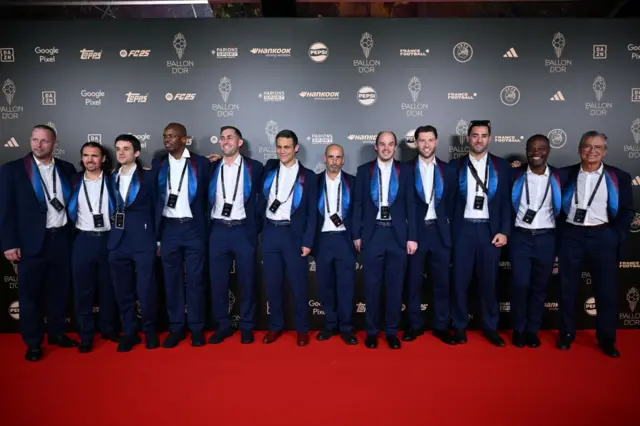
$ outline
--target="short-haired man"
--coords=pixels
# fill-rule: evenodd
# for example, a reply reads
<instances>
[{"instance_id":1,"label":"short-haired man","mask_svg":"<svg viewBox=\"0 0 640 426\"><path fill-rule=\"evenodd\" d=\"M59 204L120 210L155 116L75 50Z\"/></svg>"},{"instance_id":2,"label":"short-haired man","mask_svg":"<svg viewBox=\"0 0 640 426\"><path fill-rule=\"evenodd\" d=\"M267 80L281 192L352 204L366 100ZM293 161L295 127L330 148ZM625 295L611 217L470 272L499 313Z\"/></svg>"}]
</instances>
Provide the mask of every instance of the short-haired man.
<instances>
[{"instance_id":1,"label":"short-haired man","mask_svg":"<svg viewBox=\"0 0 640 426\"><path fill-rule=\"evenodd\" d=\"M354 202L352 236L356 249L363 252L363 265L366 293L366 311L367 335L364 345L369 348L376 348L380 322L379 308L382 295L383 281L386 287L385 296L385 333L388 346L392 349L400 349L401 345L397 335L401 314L403 282L408 255L413 255L417 249L417 231L413 168L409 165L395 161L394 156L397 146L397 139L395 133L388 131L381 131L377 136L374 148L376 152L376 160L358 166Z\"/></svg>"},{"instance_id":2,"label":"short-haired man","mask_svg":"<svg viewBox=\"0 0 640 426\"><path fill-rule=\"evenodd\" d=\"M616 332L618 287L617 275L619 262L624 256L622 250L634 215L631 179L629 174L615 167L604 164L603 160L607 152L607 138L605 134L595 131L589 131L581 136L578 151L582 162L566 168L568 176L563 192L563 210L566 216L559 245L560 301L560 337L556 347L567 351L575 338L575 305L583 263L587 263L592 274L594 294L597 306L596 335L600 349L609 357L620 357L616 344Z\"/></svg>"},{"instance_id":3,"label":"short-haired man","mask_svg":"<svg viewBox=\"0 0 640 426\"><path fill-rule=\"evenodd\" d=\"M71 180L76 171L72 164L52 157L57 140L56 131L48 125L37 125L32 130L30 139L32 151L24 157L5 164L0 171L0 238L5 259L17 263L20 282L18 292L20 311L20 329L23 340L27 346L25 357L28 361L39 361L43 355L41 347L44 337L44 325L43 316L47 318L46 328L49 344L67 348L74 347L79 344L64 334L66 310L69 296L70 276L71 229L67 208L71 193ZM42 297L46 300L45 313L38 308Z\"/></svg>"}]
</instances>

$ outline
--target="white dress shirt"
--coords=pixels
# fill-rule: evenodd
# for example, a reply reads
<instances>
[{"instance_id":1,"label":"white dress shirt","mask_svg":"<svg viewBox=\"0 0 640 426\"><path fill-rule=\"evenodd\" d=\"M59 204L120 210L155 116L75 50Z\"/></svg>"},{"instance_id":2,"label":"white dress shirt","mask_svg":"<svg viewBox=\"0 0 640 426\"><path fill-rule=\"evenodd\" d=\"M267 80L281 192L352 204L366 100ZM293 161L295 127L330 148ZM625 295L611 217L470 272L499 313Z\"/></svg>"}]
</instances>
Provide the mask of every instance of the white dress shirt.
<instances>
[{"instance_id":1,"label":"white dress shirt","mask_svg":"<svg viewBox=\"0 0 640 426\"><path fill-rule=\"evenodd\" d=\"M527 166L526 177L528 183L530 198L530 206L527 205L526 192L525 184L523 183L522 195L520 201L519 208L516 217L515 226L528 229L546 229L555 228L555 218L553 208L553 199L552 190L550 186L543 204L543 198L549 182L550 170L547 165L545 171L542 175L538 175L532 172ZM525 223L523 219L528 209L530 209L537 212L531 224Z\"/></svg>"},{"instance_id":2,"label":"white dress shirt","mask_svg":"<svg viewBox=\"0 0 640 426\"><path fill-rule=\"evenodd\" d=\"M575 194L571 200L571 206L567 222L575 225L584 226L594 226L603 224L609 222L607 209L608 193L606 183L606 177L603 178L597 191L591 206L587 208L588 201L591 196L599 178L604 171L603 163L595 172L587 172L583 170L581 165L578 175L576 189L578 194L579 208L587 209L585 220L583 224L577 223L573 221L576 209L575 198Z\"/></svg>"},{"instance_id":3,"label":"white dress shirt","mask_svg":"<svg viewBox=\"0 0 640 426\"><path fill-rule=\"evenodd\" d=\"M330 217L337 212L340 218L344 218L344 213L342 210L342 194L346 189L341 186L341 172L339 172L337 176L332 180L325 172L325 182L327 190L325 198L325 209L324 220L322 228L322 232L327 232L346 231L346 226L343 224L337 228ZM340 198L338 201L338 188L340 188ZM324 184L320 190L324 192ZM338 213L338 209L337 205L340 205L340 210Z\"/></svg>"},{"instance_id":4,"label":"white dress shirt","mask_svg":"<svg viewBox=\"0 0 640 426\"><path fill-rule=\"evenodd\" d=\"M469 169L467 166L467 196L464 214L464 218L469 219L489 219L488 200L488 196L477 183ZM484 182L488 158L488 153L486 153L480 160L476 160L473 156L469 155L469 160L476 170L481 181L483 181L488 189L489 185L489 177L487 177L487 182ZM482 210L473 209L476 196L482 196L484 199Z\"/></svg>"},{"instance_id":5,"label":"white dress shirt","mask_svg":"<svg viewBox=\"0 0 640 426\"><path fill-rule=\"evenodd\" d=\"M271 220L281 221L284 220L290 220L293 197L293 193L291 191L297 177L299 169L299 164L297 159L292 167L289 168L285 167L280 161L279 166L278 199L281 203L275 214L268 209L276 198L276 178L275 176L270 190L266 213L266 217Z\"/></svg>"},{"instance_id":6,"label":"white dress shirt","mask_svg":"<svg viewBox=\"0 0 640 426\"><path fill-rule=\"evenodd\" d=\"M381 217L381 206L389 206L389 200L390 192L389 190L391 173L393 166L393 160L386 163L383 163L378 157L377 161L377 165L380 170L381 174L381 182L379 182L379 197L381 192L381 198L379 201L379 206L377 215L375 220L383 220ZM389 214L388 220L391 220L391 214ZM373 178L375 179L379 178L374 176Z\"/></svg>"},{"instance_id":7,"label":"white dress shirt","mask_svg":"<svg viewBox=\"0 0 640 426\"><path fill-rule=\"evenodd\" d=\"M120 167L118 176L119 182L119 192L121 197L125 204L119 207L124 211L127 201L126 197L129 186L133 176L137 169L137 164L134 163L133 167L129 171L125 172Z\"/></svg>"},{"instance_id":8,"label":"white dress shirt","mask_svg":"<svg viewBox=\"0 0 640 426\"><path fill-rule=\"evenodd\" d=\"M78 210L76 228L83 231L104 232L110 230L109 209L109 196L107 187L108 182L104 182L105 186L103 190L101 210L99 206L100 194L103 183L103 172L96 180L87 180L86 173L83 179L82 186L79 190L78 201ZM103 218L104 226L100 228L94 227L93 214L98 214L101 212ZM88 202L83 188L86 187L93 213L89 209Z\"/></svg>"},{"instance_id":9,"label":"white dress shirt","mask_svg":"<svg viewBox=\"0 0 640 426\"><path fill-rule=\"evenodd\" d=\"M424 220L433 220L437 219L435 208L434 177L435 167L437 166L435 156L431 162L427 163L420 156L419 161L419 170L423 187L423 191L425 195L425 199L428 204L428 209L426 214ZM433 194L433 200L432 197L432 192Z\"/></svg>"},{"instance_id":10,"label":"white dress shirt","mask_svg":"<svg viewBox=\"0 0 640 426\"><path fill-rule=\"evenodd\" d=\"M246 218L246 214L244 204L244 168L245 166L242 158L239 154L236 159L230 164L223 160L218 175L215 204L210 215L213 219L230 220L242 220ZM228 217L222 216L222 212L225 201L223 194L223 189L222 170L224 170L224 186L226 193L226 202L232 203L231 215ZM232 201L235 188L236 188L236 177L238 181L237 184L238 189L235 201Z\"/></svg>"},{"instance_id":11,"label":"white dress shirt","mask_svg":"<svg viewBox=\"0 0 640 426\"><path fill-rule=\"evenodd\" d=\"M169 191L169 180L167 180L167 195L166 199L168 201L170 194L177 194L178 196L175 208L171 208L166 205L166 200L164 205L162 216L169 218L193 218L189 203L189 179L190 181L188 166L187 167L180 191L178 194L179 185L183 170L190 156L189 150L185 148L181 158L177 160L170 154L168 155L170 174L171 191Z\"/></svg>"},{"instance_id":12,"label":"white dress shirt","mask_svg":"<svg viewBox=\"0 0 640 426\"><path fill-rule=\"evenodd\" d=\"M65 226L67 222L67 217L66 206L61 184L61 178L55 168L55 159L52 159L51 163L47 165L43 164L34 156L34 159L46 186L46 191L44 187L43 189L45 200L47 206L46 227L47 229ZM56 194L55 196L65 208L64 210L58 211L53 207L47 198L46 193L48 191L52 201L54 197L53 184L53 173L56 173ZM38 179L40 178L34 175L33 179Z\"/></svg>"}]
</instances>

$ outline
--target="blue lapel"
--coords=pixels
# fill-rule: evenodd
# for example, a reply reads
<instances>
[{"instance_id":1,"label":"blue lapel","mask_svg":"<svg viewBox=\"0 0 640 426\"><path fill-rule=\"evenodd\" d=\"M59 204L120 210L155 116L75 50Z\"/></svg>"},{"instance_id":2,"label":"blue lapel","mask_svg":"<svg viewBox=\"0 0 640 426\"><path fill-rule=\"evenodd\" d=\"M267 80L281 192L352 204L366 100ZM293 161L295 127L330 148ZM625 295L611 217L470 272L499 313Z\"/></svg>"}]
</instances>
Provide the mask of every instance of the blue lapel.
<instances>
[{"instance_id":1,"label":"blue lapel","mask_svg":"<svg viewBox=\"0 0 640 426\"><path fill-rule=\"evenodd\" d=\"M394 160L392 160L392 168L389 181L388 206L391 206L394 202L398 194L400 176L400 164ZM378 171L377 160L376 160L371 164L370 171L370 176L371 180L370 185L370 194L375 206L379 208L379 189L381 184L379 181L380 176Z\"/></svg>"},{"instance_id":2,"label":"blue lapel","mask_svg":"<svg viewBox=\"0 0 640 426\"><path fill-rule=\"evenodd\" d=\"M326 169L325 171L320 179L318 179L318 209L321 215L324 216L325 214L325 196L324 187L326 184Z\"/></svg>"},{"instance_id":3,"label":"blue lapel","mask_svg":"<svg viewBox=\"0 0 640 426\"><path fill-rule=\"evenodd\" d=\"M605 165L604 167L605 179L607 188L608 196L608 210L611 217L616 217L618 212L619 206L619 184L617 176L614 170Z\"/></svg>"},{"instance_id":4,"label":"blue lapel","mask_svg":"<svg viewBox=\"0 0 640 426\"><path fill-rule=\"evenodd\" d=\"M439 207L438 206L443 196L444 188L444 175L445 171L444 169L444 165L441 161L436 158L436 166L437 164L436 172L434 176L435 180L435 193L434 197L435 201L435 207Z\"/></svg>"},{"instance_id":5,"label":"blue lapel","mask_svg":"<svg viewBox=\"0 0 640 426\"><path fill-rule=\"evenodd\" d=\"M187 159L188 163L187 174L188 196L189 205L191 204L195 198L198 187L198 178L197 161L195 157L192 156ZM160 160L160 171L158 174L158 178L159 194L162 201L162 205L166 205L167 189L167 180L169 168L169 159L168 154ZM183 172L180 169L178 173Z\"/></svg>"},{"instance_id":6,"label":"blue lapel","mask_svg":"<svg viewBox=\"0 0 640 426\"><path fill-rule=\"evenodd\" d=\"M274 181L275 177L277 171L280 166L279 162L278 165L266 175L264 182L263 189L263 193L264 197L268 200L270 192L271 187Z\"/></svg>"},{"instance_id":7,"label":"blue lapel","mask_svg":"<svg viewBox=\"0 0 640 426\"><path fill-rule=\"evenodd\" d=\"M341 173L341 215L344 219L348 211L350 205L351 199L351 188L348 179L345 178L344 173ZM319 179L318 197L319 199L318 204L318 208L322 216L326 215L325 214L325 195L324 186L327 178L326 175L326 170L323 174L321 179Z\"/></svg>"},{"instance_id":8,"label":"blue lapel","mask_svg":"<svg viewBox=\"0 0 640 426\"><path fill-rule=\"evenodd\" d=\"M523 166L517 170L516 175L512 189L511 198L512 203L512 207L515 212L518 212L522 195L523 194L524 182L526 174L527 166Z\"/></svg>"},{"instance_id":9,"label":"blue lapel","mask_svg":"<svg viewBox=\"0 0 640 426\"><path fill-rule=\"evenodd\" d=\"M295 214L294 213L300 205L303 193L304 186L305 182L305 175L303 171L303 166L298 161L299 169L295 184L294 183L294 188L292 196L293 197L292 202L291 215Z\"/></svg>"},{"instance_id":10,"label":"blue lapel","mask_svg":"<svg viewBox=\"0 0 640 426\"><path fill-rule=\"evenodd\" d=\"M135 173L132 175L131 185L126 203L125 208L127 208L131 206L135 200L139 192L143 178L143 173L142 168L138 166ZM120 205L124 204L122 197L117 184L119 174L121 167L116 172L112 177L112 184L114 192L117 198Z\"/></svg>"},{"instance_id":11,"label":"blue lapel","mask_svg":"<svg viewBox=\"0 0 640 426\"><path fill-rule=\"evenodd\" d=\"M560 214L562 207L562 191L560 179L558 172L554 169L548 166L550 170L551 174L551 191L554 214L556 217Z\"/></svg>"},{"instance_id":12,"label":"blue lapel","mask_svg":"<svg viewBox=\"0 0 640 426\"><path fill-rule=\"evenodd\" d=\"M419 156L417 156L415 162L414 166L415 168L415 187L418 194L422 200L422 201L426 203L426 195L424 191L424 187L423 185L422 178L420 170L420 163Z\"/></svg>"},{"instance_id":13,"label":"blue lapel","mask_svg":"<svg viewBox=\"0 0 640 426\"><path fill-rule=\"evenodd\" d=\"M161 205L164 206L166 205L167 191L167 178L168 174L169 166L168 156L164 156L160 161L160 170L158 174L158 182L159 192L160 198L162 202ZM121 198L118 199L121 200Z\"/></svg>"},{"instance_id":14,"label":"blue lapel","mask_svg":"<svg viewBox=\"0 0 640 426\"><path fill-rule=\"evenodd\" d=\"M562 204L564 212L569 216L572 201L574 193L576 187L577 177L577 173L573 176L572 176L567 187L562 196Z\"/></svg>"},{"instance_id":15,"label":"blue lapel","mask_svg":"<svg viewBox=\"0 0 640 426\"><path fill-rule=\"evenodd\" d=\"M251 160L244 157L242 157L242 164L244 168L243 173L243 177L244 201L245 205L249 200L251 195L252 188L253 166Z\"/></svg>"},{"instance_id":16,"label":"blue lapel","mask_svg":"<svg viewBox=\"0 0 640 426\"><path fill-rule=\"evenodd\" d=\"M349 210L351 199L351 193L352 189L347 178L341 173L342 191L341 198L342 208L341 212L342 218L346 217Z\"/></svg>"},{"instance_id":17,"label":"blue lapel","mask_svg":"<svg viewBox=\"0 0 640 426\"><path fill-rule=\"evenodd\" d=\"M498 185L499 175L496 158L492 154L487 154L487 167L489 168L488 179L489 180L488 185L488 192L489 190L488 198L490 202L495 195L497 190Z\"/></svg>"},{"instance_id":18,"label":"blue lapel","mask_svg":"<svg viewBox=\"0 0 640 426\"><path fill-rule=\"evenodd\" d=\"M44 189L40 180L38 172L36 163L31 153L24 157L24 165L29 179L34 190L34 192L38 201L45 210L46 212L47 205L46 196L45 198Z\"/></svg>"},{"instance_id":19,"label":"blue lapel","mask_svg":"<svg viewBox=\"0 0 640 426\"><path fill-rule=\"evenodd\" d=\"M188 196L189 206L195 198L197 192L198 186L198 180L197 175L198 177L197 161L195 156L192 156L187 159L189 165L187 169L188 179Z\"/></svg>"},{"instance_id":20,"label":"blue lapel","mask_svg":"<svg viewBox=\"0 0 640 426\"><path fill-rule=\"evenodd\" d=\"M220 159L218 163L214 170L214 172L209 184L208 195L210 210L215 206L216 199L217 185L218 180L221 166L222 166L224 160Z\"/></svg>"},{"instance_id":21,"label":"blue lapel","mask_svg":"<svg viewBox=\"0 0 640 426\"><path fill-rule=\"evenodd\" d=\"M469 158L469 155L465 155L462 161L460 161L458 171L458 179L459 191L466 204L467 196L467 174Z\"/></svg>"},{"instance_id":22,"label":"blue lapel","mask_svg":"<svg viewBox=\"0 0 640 426\"><path fill-rule=\"evenodd\" d=\"M80 189L83 184L84 173L78 173L74 178L72 185L73 189L71 197L68 205L68 209L69 215L72 221L76 223L78 211L78 200Z\"/></svg>"}]
</instances>

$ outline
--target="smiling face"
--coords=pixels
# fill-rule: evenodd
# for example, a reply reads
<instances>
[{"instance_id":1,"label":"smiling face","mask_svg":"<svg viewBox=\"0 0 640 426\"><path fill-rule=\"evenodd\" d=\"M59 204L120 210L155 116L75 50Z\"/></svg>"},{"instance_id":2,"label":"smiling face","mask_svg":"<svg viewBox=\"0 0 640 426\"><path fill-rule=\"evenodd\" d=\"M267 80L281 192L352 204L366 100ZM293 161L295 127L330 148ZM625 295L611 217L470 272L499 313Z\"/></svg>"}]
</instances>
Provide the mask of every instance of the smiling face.
<instances>
[{"instance_id":1,"label":"smiling face","mask_svg":"<svg viewBox=\"0 0 640 426\"><path fill-rule=\"evenodd\" d=\"M92 173L100 170L102 166L106 159L106 157L102 155L101 149L95 147L87 146L82 150L81 160L84 166L87 171Z\"/></svg>"},{"instance_id":2,"label":"smiling face","mask_svg":"<svg viewBox=\"0 0 640 426\"><path fill-rule=\"evenodd\" d=\"M487 151L491 137L489 127L482 125L474 125L470 131L468 137L469 147L470 151L476 154L481 154Z\"/></svg>"},{"instance_id":3,"label":"smiling face","mask_svg":"<svg viewBox=\"0 0 640 426\"><path fill-rule=\"evenodd\" d=\"M547 161L550 151L549 144L545 140L541 139L534 139L527 145L526 152L527 160L529 164L535 167L541 166L547 163Z\"/></svg>"},{"instance_id":4,"label":"smiling face","mask_svg":"<svg viewBox=\"0 0 640 426\"><path fill-rule=\"evenodd\" d=\"M374 148L376 151L380 160L386 162L393 159L396 149L396 145L397 145L395 136L389 132L385 132L380 134Z\"/></svg>"},{"instance_id":5,"label":"smiling face","mask_svg":"<svg viewBox=\"0 0 640 426\"><path fill-rule=\"evenodd\" d=\"M607 145L605 139L601 136L587 137L579 148L579 153L581 157L583 163L592 164L600 164L600 163L606 155L607 151Z\"/></svg>"}]
</instances>

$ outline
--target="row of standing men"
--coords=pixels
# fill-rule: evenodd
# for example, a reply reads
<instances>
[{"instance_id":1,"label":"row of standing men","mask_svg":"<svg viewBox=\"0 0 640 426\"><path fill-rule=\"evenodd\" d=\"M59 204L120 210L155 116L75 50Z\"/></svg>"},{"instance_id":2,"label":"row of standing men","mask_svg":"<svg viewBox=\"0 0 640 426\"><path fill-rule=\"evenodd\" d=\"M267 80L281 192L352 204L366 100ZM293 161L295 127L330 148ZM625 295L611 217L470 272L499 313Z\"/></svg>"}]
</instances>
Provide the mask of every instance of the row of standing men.
<instances>
[{"instance_id":1,"label":"row of standing men","mask_svg":"<svg viewBox=\"0 0 640 426\"><path fill-rule=\"evenodd\" d=\"M138 334L135 300L139 300L146 348L160 347L156 329L157 295L154 267L156 254L162 259L170 331L162 346L170 349L183 341L189 328L192 346L204 346L206 269L210 276L212 312L218 326L207 342L220 343L233 334L228 308L229 269L235 259L241 296L239 325L242 343L252 343L256 317L255 274L258 234L262 234L263 276L270 308L269 329L262 342L271 344L281 336L284 325L283 291L285 270L291 285L298 346L309 344L307 293L308 255L315 255L319 296L326 316L317 340L326 340L339 334L346 344L358 344L352 325L356 257L361 251L366 292L366 347L375 348L381 323L390 349L401 348L398 332L404 291L410 323L401 340L410 341L422 334L421 290L425 262L433 292L433 334L448 345L467 343L468 289L474 276L479 285L483 335L495 346L506 345L498 332L497 274L501 249L508 244L512 266L511 301L514 346L536 347L549 278L557 252L561 279L559 349L569 349L575 337L574 309L583 263L588 260L593 275L598 311L596 335L601 351L616 358L617 267L633 214L630 175L602 162L607 150L606 135L593 131L585 133L579 143L580 164L560 169L548 166L549 140L543 135L533 135L526 143L527 164L512 169L507 161L488 152L492 128L489 121L473 121L468 128L469 154L448 164L435 156L439 135L433 126L420 126L415 133L418 156L408 164L394 160L398 140L393 132L380 131L375 143L376 159L360 166L355 177L343 171L344 151L340 145L329 145L325 152L326 171L317 175L297 161L298 140L294 131L282 130L276 137L277 159L264 164L238 153L244 142L240 130L230 125L221 128L221 155L201 156L187 150L187 130L181 123L170 123L162 133L166 154L154 160L150 170L140 164L141 143L133 135L119 135L114 142L118 166L111 175L105 148L90 141L81 147L82 171L52 155L56 139L55 130L43 124L33 127L30 154L0 168L0 239L6 259L19 264L20 331L27 346L26 360L41 360L45 315L49 344L91 352L96 328L92 311L96 290L100 299L99 329L103 338L118 342L118 352L127 352L142 341ZM72 280L80 344L63 333L68 288ZM122 335L117 334L117 312L121 321Z\"/></svg>"}]
</instances>

